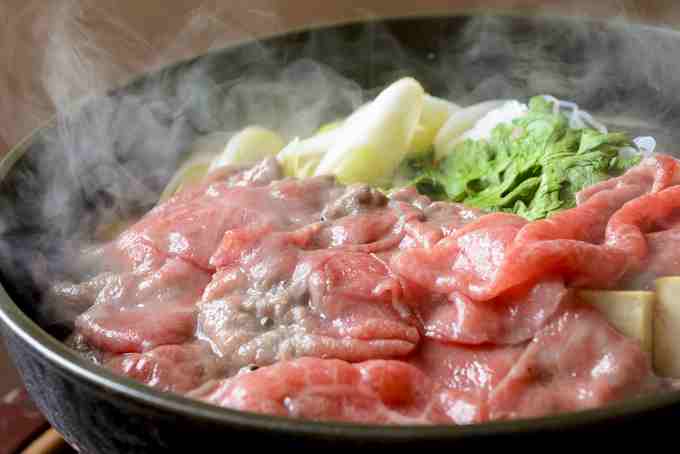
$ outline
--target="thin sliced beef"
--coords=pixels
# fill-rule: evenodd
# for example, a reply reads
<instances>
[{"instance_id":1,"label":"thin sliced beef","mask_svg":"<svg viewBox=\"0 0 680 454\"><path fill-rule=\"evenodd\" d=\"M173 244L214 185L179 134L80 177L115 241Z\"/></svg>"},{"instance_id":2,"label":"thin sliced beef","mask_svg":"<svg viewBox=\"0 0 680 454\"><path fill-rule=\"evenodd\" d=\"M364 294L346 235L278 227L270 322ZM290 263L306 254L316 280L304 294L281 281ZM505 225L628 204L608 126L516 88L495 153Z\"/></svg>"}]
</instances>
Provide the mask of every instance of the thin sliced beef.
<instances>
[{"instance_id":1,"label":"thin sliced beef","mask_svg":"<svg viewBox=\"0 0 680 454\"><path fill-rule=\"evenodd\" d=\"M145 353L128 353L116 356L105 362L105 366L113 371L141 382L163 391L169 391L182 393L187 392L198 387L209 380L219 377L220 370L215 359L210 353L207 346L197 343L189 343L181 345L166 345L157 347Z\"/></svg>"},{"instance_id":2,"label":"thin sliced beef","mask_svg":"<svg viewBox=\"0 0 680 454\"><path fill-rule=\"evenodd\" d=\"M76 328L89 344L105 351L114 353L137 352L145 351L160 345L185 342L193 337L197 302L203 289L209 281L209 275L181 259L169 259L157 270L144 275L138 275L134 273L123 273L109 279L97 295L94 305L76 319Z\"/></svg>"},{"instance_id":3,"label":"thin sliced beef","mask_svg":"<svg viewBox=\"0 0 680 454\"><path fill-rule=\"evenodd\" d=\"M320 220L320 214L327 201L343 190L326 177L305 180L279 180L267 186L233 186L226 182L215 182L182 192L151 211L136 224L126 231L122 238L134 238L168 255L179 256L208 271L214 271L215 267L209 260L222 241L225 233L235 229L248 229L254 226L267 227L274 231L287 231L299 228Z\"/></svg>"},{"instance_id":4,"label":"thin sliced beef","mask_svg":"<svg viewBox=\"0 0 680 454\"><path fill-rule=\"evenodd\" d=\"M680 228L672 228L674 229L648 234L646 237L648 252L647 257L637 266L629 271L623 280L623 286L630 289L655 290L655 280L660 277L669 276L676 276L680 275L680 254L678 248L680 244Z\"/></svg>"},{"instance_id":5,"label":"thin sliced beef","mask_svg":"<svg viewBox=\"0 0 680 454\"><path fill-rule=\"evenodd\" d=\"M642 181L646 185L636 186L624 177L615 184L601 185L599 192L591 192L578 207L558 213L550 218L530 223L516 216L499 213L484 216L460 229L430 248L410 248L392 258L391 267L404 278L418 283L435 292L450 294L460 292L477 301L487 301L518 285L538 282L547 275L560 275L572 286L610 287L616 284L626 272L638 266L645 258L647 251L645 235L654 227L651 223L672 215L680 206L680 189L676 186L665 189L677 176L677 161L661 156L655 161L647 163L636 172L653 173L654 179L631 178L636 183Z\"/></svg>"},{"instance_id":6,"label":"thin sliced beef","mask_svg":"<svg viewBox=\"0 0 680 454\"><path fill-rule=\"evenodd\" d=\"M52 285L49 297L51 301L59 300L61 313L74 313L76 316L87 310L96 300L103 290L117 284L120 279L120 275L108 272L96 275L93 279L77 284L66 281L58 282Z\"/></svg>"},{"instance_id":7,"label":"thin sliced beef","mask_svg":"<svg viewBox=\"0 0 680 454\"><path fill-rule=\"evenodd\" d=\"M433 389L431 382L418 369L403 362L374 360L352 365L344 361L310 358L301 358L293 361L285 361L222 381L209 384L191 395L211 403L234 409L252 412L319 420L335 420L370 423L397 424L443 422L444 416L432 405Z\"/></svg>"},{"instance_id":8,"label":"thin sliced beef","mask_svg":"<svg viewBox=\"0 0 680 454\"><path fill-rule=\"evenodd\" d=\"M626 338L610 327L596 310L572 301L566 304L557 316L529 342L510 346L466 346L429 340L423 341L419 353L410 361L433 380L435 385L446 389L437 394L439 408L457 423L481 422L490 420L535 417L602 406L649 390L654 381L648 359L634 340Z\"/></svg>"},{"instance_id":9,"label":"thin sliced beef","mask_svg":"<svg viewBox=\"0 0 680 454\"><path fill-rule=\"evenodd\" d=\"M123 232L116 241L110 242L88 252L85 262L90 268L87 272L120 274L130 272L137 275L141 275L152 272L162 266L166 258L165 254L143 240L140 236L127 232Z\"/></svg>"},{"instance_id":10,"label":"thin sliced beef","mask_svg":"<svg viewBox=\"0 0 680 454\"><path fill-rule=\"evenodd\" d=\"M62 282L52 288L52 295L85 312L77 318L75 340L83 352L117 372L163 390L180 392L234 409L298 417L378 423L471 423L497 419L543 415L603 405L642 392L652 380L648 360L638 346L611 328L598 313L573 301L568 286L647 288L655 277L665 272L680 273L680 260L673 246L680 238L680 178L677 161L661 155L619 177L579 193L578 206L535 223L507 213L486 214L457 204L430 201L410 187L387 196L364 185L341 187L332 178L280 179L278 165L271 159L251 169L223 169L161 204L112 242L88 254L83 283Z\"/></svg>"},{"instance_id":11,"label":"thin sliced beef","mask_svg":"<svg viewBox=\"0 0 680 454\"><path fill-rule=\"evenodd\" d=\"M383 207L387 205L388 199L383 193L376 189L364 184L356 184L348 187L343 195L332 201L324 208L321 214L321 221L332 220L355 215L378 208Z\"/></svg>"},{"instance_id":12,"label":"thin sliced beef","mask_svg":"<svg viewBox=\"0 0 680 454\"><path fill-rule=\"evenodd\" d=\"M424 210L432 204L432 202L430 198L424 195L420 194L415 186L409 186L393 191L390 196L390 200L404 202L420 210Z\"/></svg>"},{"instance_id":13,"label":"thin sliced beef","mask_svg":"<svg viewBox=\"0 0 680 454\"><path fill-rule=\"evenodd\" d=\"M655 232L666 220L675 219L680 209L680 186L674 186L664 190L640 197L628 203L612 217L607 229L607 245L615 249L626 251L628 279L633 282L637 288L651 288L656 277L663 274L672 272L678 265L667 248L674 249L672 242L674 236L671 230ZM665 271L658 268L664 266L669 266Z\"/></svg>"},{"instance_id":14,"label":"thin sliced beef","mask_svg":"<svg viewBox=\"0 0 680 454\"><path fill-rule=\"evenodd\" d=\"M341 251L302 252L289 243L275 241L278 236L269 236L264 247L245 255L239 266L221 269L207 288L201 301L198 322L199 336L210 341L215 351L233 367L238 368L251 364L259 366L290 358L309 356L357 361L406 355L413 350L420 337L407 308L392 304L399 300L401 288L383 263L370 254ZM261 275L278 269L275 277Z\"/></svg>"},{"instance_id":15,"label":"thin sliced beef","mask_svg":"<svg viewBox=\"0 0 680 454\"><path fill-rule=\"evenodd\" d=\"M509 345L521 343L532 338L560 308L568 293L560 280L544 281L530 288L516 288L505 292L491 301L477 302L460 293L451 294L448 299L441 298L419 303L413 309L420 319L426 336L444 341L468 344L488 344Z\"/></svg>"},{"instance_id":16,"label":"thin sliced beef","mask_svg":"<svg viewBox=\"0 0 680 454\"><path fill-rule=\"evenodd\" d=\"M323 224L314 238L312 247L316 249L354 245L362 245L379 242L389 236L398 220L398 215L391 210L383 209L342 218ZM375 249L388 249L394 247L394 244L399 242L401 237L395 237L390 243Z\"/></svg>"},{"instance_id":17,"label":"thin sliced beef","mask_svg":"<svg viewBox=\"0 0 680 454\"><path fill-rule=\"evenodd\" d=\"M130 237L147 244L167 255L178 256L193 263L206 271L210 271L214 269L209 260L227 231L254 224L264 225L275 222L274 211L269 211L265 214L255 207L264 206L270 208L274 203L267 190L260 188L224 187L217 184L205 188L205 194L196 190L196 197L190 200L174 199L152 211L125 233L122 238Z\"/></svg>"},{"instance_id":18,"label":"thin sliced beef","mask_svg":"<svg viewBox=\"0 0 680 454\"><path fill-rule=\"evenodd\" d=\"M221 182L226 183L231 186L264 186L283 177L282 169L275 157L270 157L265 159L253 166L242 166L230 165L220 167L204 178L204 181L208 183L217 182Z\"/></svg>"},{"instance_id":19,"label":"thin sliced beef","mask_svg":"<svg viewBox=\"0 0 680 454\"><path fill-rule=\"evenodd\" d=\"M146 351L159 345L181 343L192 337L196 319L196 303L214 271L218 270L201 306L199 334L212 341L218 353L230 352L244 334L252 341L239 347L237 366L270 361L296 350L295 357L304 354L359 359L406 354L417 344L418 333L387 300L373 294L361 296L334 296L332 292L312 304L308 279L322 279L325 267L332 267L334 253L303 259L301 254L310 250L347 249L348 259L359 267L378 259L368 257L369 252L393 249L401 240L403 219L414 214L386 208L387 199L375 190L356 187L343 188L327 177L270 182L258 177L260 170L230 173L221 180L211 176L205 184L187 189L155 208L113 242L99 249L95 255L100 274L80 285L63 284L54 288L54 294L80 308L91 306L76 322L78 332L95 348L114 353ZM257 323L256 336L247 323L240 324L246 317ZM321 213L335 211L336 219L323 221ZM400 285L385 278L392 290L397 291ZM233 323L240 325L235 333L226 328ZM380 272L387 277L388 269L379 263ZM279 345L281 353L275 353L273 345ZM316 284L317 293L323 293L322 286ZM271 310L277 314L263 316Z\"/></svg>"},{"instance_id":20,"label":"thin sliced beef","mask_svg":"<svg viewBox=\"0 0 680 454\"><path fill-rule=\"evenodd\" d=\"M480 210L468 207L462 204L442 202L435 202L425 208L424 212L426 219L426 224L438 226L445 237L482 216L483 214Z\"/></svg>"},{"instance_id":21,"label":"thin sliced beef","mask_svg":"<svg viewBox=\"0 0 680 454\"><path fill-rule=\"evenodd\" d=\"M501 381L514 365L526 347L527 342L513 346L497 346L493 345L471 346L428 339L422 342L419 352L409 361L424 372L436 383L449 389L486 397Z\"/></svg>"},{"instance_id":22,"label":"thin sliced beef","mask_svg":"<svg viewBox=\"0 0 680 454\"><path fill-rule=\"evenodd\" d=\"M479 210L457 203L433 202L427 197L418 193L415 187L407 187L394 192L390 197L389 205L393 210L402 213L404 236L399 247L401 249L406 249L414 247L430 247L446 236L479 218L483 213Z\"/></svg>"},{"instance_id":23,"label":"thin sliced beef","mask_svg":"<svg viewBox=\"0 0 680 454\"><path fill-rule=\"evenodd\" d=\"M602 192L606 192L624 187L635 187L639 188L639 195L656 192L671 186L680 184L680 174L678 171L678 165L676 160L670 156L658 154L653 157L645 159L641 164L631 169L622 175L585 188L577 195L577 201L578 205L584 204L588 199L594 195Z\"/></svg>"},{"instance_id":24,"label":"thin sliced beef","mask_svg":"<svg viewBox=\"0 0 680 454\"><path fill-rule=\"evenodd\" d=\"M503 263L513 240L526 221L518 216L497 213L484 216L460 229L450 236L444 238L431 247L415 247L406 249L392 257L391 268L405 279L419 284L436 293L448 294L455 292L461 292L481 301L494 297L499 292L491 293L488 288L494 289L500 267ZM477 295L482 292L490 293L489 297Z\"/></svg>"},{"instance_id":25,"label":"thin sliced beef","mask_svg":"<svg viewBox=\"0 0 680 454\"><path fill-rule=\"evenodd\" d=\"M499 419L535 417L569 411L573 411L601 406L623 398L633 396L643 391L652 376L649 361L635 340L626 338L611 327L596 310L584 305L573 305L534 338L512 369L491 394L489 401L490 419Z\"/></svg>"},{"instance_id":26,"label":"thin sliced beef","mask_svg":"<svg viewBox=\"0 0 680 454\"><path fill-rule=\"evenodd\" d=\"M490 393L503 379L514 365L526 347L526 343L513 346L472 346L441 342L429 339L423 339L418 353L409 361L427 375L440 390L437 396L439 407L455 424L466 424L483 422L489 419L488 402Z\"/></svg>"}]
</instances>

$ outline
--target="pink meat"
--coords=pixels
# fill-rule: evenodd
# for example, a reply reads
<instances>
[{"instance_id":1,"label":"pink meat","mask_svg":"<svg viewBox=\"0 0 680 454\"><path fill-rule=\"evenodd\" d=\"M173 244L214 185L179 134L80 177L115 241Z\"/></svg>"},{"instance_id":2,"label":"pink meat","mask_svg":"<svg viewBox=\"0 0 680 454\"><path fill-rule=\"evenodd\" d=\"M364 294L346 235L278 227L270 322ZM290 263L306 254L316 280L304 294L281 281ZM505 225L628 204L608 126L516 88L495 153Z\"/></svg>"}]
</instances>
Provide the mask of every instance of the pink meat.
<instances>
[{"instance_id":1,"label":"pink meat","mask_svg":"<svg viewBox=\"0 0 680 454\"><path fill-rule=\"evenodd\" d=\"M411 359L411 363L421 370L436 383L452 390L486 396L497 386L513 366L526 347L526 343L519 344L514 346L496 346L492 345L478 346L470 346L427 339L422 342L419 352Z\"/></svg>"},{"instance_id":2,"label":"pink meat","mask_svg":"<svg viewBox=\"0 0 680 454\"><path fill-rule=\"evenodd\" d=\"M375 360L353 365L343 361L311 358L301 358L293 361L285 361L223 381L212 383L197 391L192 395L208 402L237 410L320 420L334 420L371 423L394 424L443 422L445 417L432 405L433 389L431 381L417 369L403 362Z\"/></svg>"},{"instance_id":3,"label":"pink meat","mask_svg":"<svg viewBox=\"0 0 680 454\"><path fill-rule=\"evenodd\" d=\"M327 224L320 228L318 233L315 235L313 247L321 249L323 248L338 247L350 245L361 245L377 242L389 235L398 219L398 214L386 209L382 209L367 213L363 213L348 217L343 217ZM388 244L387 248L392 247L394 244ZM397 238L393 241L397 241L401 238Z\"/></svg>"},{"instance_id":4,"label":"pink meat","mask_svg":"<svg viewBox=\"0 0 680 454\"><path fill-rule=\"evenodd\" d=\"M535 337L510 371L492 392L489 401L490 419L499 419L533 417L597 407L641 392L651 377L651 371L648 359L635 340L626 338L609 326L599 313L590 307L575 305L567 310Z\"/></svg>"},{"instance_id":5,"label":"pink meat","mask_svg":"<svg viewBox=\"0 0 680 454\"><path fill-rule=\"evenodd\" d=\"M662 155L655 161L646 163L638 172L654 172L654 178L643 180L646 185L635 185L642 179L635 173L631 183L623 176L618 182L600 185L600 191L590 191L582 204L575 208L558 213L548 219L530 223L516 216L499 213L484 216L456 231L430 248L410 248L392 258L391 267L404 278L418 283L435 292L450 294L460 292L477 301L487 301L518 285L537 282L549 275L563 276L571 286L607 287L615 285L627 271L636 267L645 258L647 250L645 235L653 226L649 221L664 219L680 208L680 190L677 186L665 189L676 177L678 162Z\"/></svg>"},{"instance_id":6,"label":"pink meat","mask_svg":"<svg viewBox=\"0 0 680 454\"><path fill-rule=\"evenodd\" d=\"M400 249L406 249L414 247L431 247L444 237L450 235L457 230L481 217L483 213L476 209L467 207L461 204L441 202L432 202L426 197L418 194L414 187L398 190L391 198L390 205L403 213L413 209L413 213L404 223L404 236L400 245Z\"/></svg>"},{"instance_id":7,"label":"pink meat","mask_svg":"<svg viewBox=\"0 0 680 454\"><path fill-rule=\"evenodd\" d=\"M598 193L608 191L627 186L640 188L640 195L652 192L657 192L670 186L680 184L680 175L677 162L674 158L666 155L656 155L655 157L644 160L640 165L633 168L628 171L622 176L610 179L583 189L577 196L577 201L578 205L584 204L589 198Z\"/></svg>"},{"instance_id":8,"label":"pink meat","mask_svg":"<svg viewBox=\"0 0 680 454\"><path fill-rule=\"evenodd\" d=\"M607 245L627 252L626 259L627 266L626 270L630 274L641 273L636 277L631 277L640 288L650 288L656 273L662 272L656 267L666 265L677 266L667 250L661 250L673 237L672 230L654 232L668 220L675 219L680 208L680 186L674 186L667 189L640 197L628 203L612 217L607 228ZM644 265L652 265L656 268L645 269ZM673 272L670 267L664 272ZM671 243L670 248L675 248Z\"/></svg>"},{"instance_id":9,"label":"pink meat","mask_svg":"<svg viewBox=\"0 0 680 454\"><path fill-rule=\"evenodd\" d=\"M653 233L646 235L648 251L647 257L637 266L633 269L629 271L623 280L623 286L631 289L654 290L655 286L655 280L660 277L669 276L676 276L680 275L680 255L676 246L680 243L680 228L674 228L672 229Z\"/></svg>"},{"instance_id":10,"label":"pink meat","mask_svg":"<svg viewBox=\"0 0 680 454\"><path fill-rule=\"evenodd\" d=\"M280 180L268 186L233 186L226 182L212 182L181 193L151 211L123 235L121 239L132 238L143 244L147 244L167 255L178 256L207 271L212 271L216 268L209 260L222 241L225 234L232 230L254 227L268 227L273 230L291 230L319 220L321 210L327 201L339 189L326 178L317 178L303 181L293 180Z\"/></svg>"},{"instance_id":11,"label":"pink meat","mask_svg":"<svg viewBox=\"0 0 680 454\"><path fill-rule=\"evenodd\" d=\"M456 230L452 235L444 238L429 248L413 247L396 254L391 261L391 268L405 279L415 282L435 292L444 294L459 291L465 293L479 293L496 282L498 271L504 260L508 249L517 233L527 223L524 219L508 214L491 214L482 217L460 229ZM483 300L491 298L480 297L475 299Z\"/></svg>"},{"instance_id":12,"label":"pink meat","mask_svg":"<svg viewBox=\"0 0 680 454\"><path fill-rule=\"evenodd\" d=\"M475 301L460 293L454 293L446 299L442 298L418 302L414 310L420 319L426 336L435 339L466 344L517 344L532 338L549 320L559 309L567 294L566 288L559 280L553 280L540 283L532 287L511 289L491 301Z\"/></svg>"},{"instance_id":13,"label":"pink meat","mask_svg":"<svg viewBox=\"0 0 680 454\"><path fill-rule=\"evenodd\" d=\"M145 275L137 275L133 273L124 273L111 278L98 294L94 305L76 319L76 328L91 346L113 353L142 352L160 345L182 343L192 338L195 326L196 304L201 292L209 280L209 275L180 259L170 259L158 269Z\"/></svg>"},{"instance_id":14,"label":"pink meat","mask_svg":"<svg viewBox=\"0 0 680 454\"><path fill-rule=\"evenodd\" d=\"M189 343L182 345L168 345L157 347L145 353L128 353L116 356L106 362L105 366L113 371L141 382L163 391L187 392L218 376L219 369L214 358L204 346L196 343Z\"/></svg>"},{"instance_id":15,"label":"pink meat","mask_svg":"<svg viewBox=\"0 0 680 454\"><path fill-rule=\"evenodd\" d=\"M579 194L577 207L533 223L507 213L485 214L459 204L432 202L411 188L387 196L365 185L342 187L325 177L302 180L280 179L276 161L269 160L251 169L223 169L153 209L115 241L90 254L94 277L80 284L59 283L51 293L77 307L90 307L76 319L76 337L112 370L163 390L183 392L229 408L288 416L379 423L472 423L496 419L535 416L598 406L641 392L651 381L648 361L635 342L624 338L593 311L572 301L567 286L647 288L657 275L680 272L680 261L673 245L680 239L680 193L678 163L661 155L615 179L591 187Z\"/></svg>"},{"instance_id":16,"label":"pink meat","mask_svg":"<svg viewBox=\"0 0 680 454\"><path fill-rule=\"evenodd\" d=\"M183 343L193 335L197 313L195 304L209 280L208 272L218 269L200 307L199 335L209 339L217 350L227 352L236 345L233 368L253 363L262 364L287 355L312 355L359 359L402 355L411 351L419 338L417 330L391 303L399 297L400 286L380 261L367 253L395 248L401 239L403 221L420 215L415 207L405 211L386 209L387 199L377 191L361 186L342 188L326 177L303 180L281 180L265 185L247 182L230 173L223 181L212 177L204 185L187 189L156 208L121 235L117 241L100 249L97 258L109 271L95 278L96 285L81 284L74 300L68 293L73 289L68 284L57 290L64 296L91 308L79 317L75 325L92 347L115 353L146 351L158 345ZM333 263L342 261L366 273L362 289L339 283L356 277L344 276ZM334 280L331 291L316 283L316 300L310 297L312 279L324 280L326 275ZM329 248L346 249L347 256L332 254L309 255L306 250ZM385 290L373 293L373 279L382 279ZM254 333L244 317L257 324ZM172 264L184 264L183 272ZM245 337L252 341L239 344ZM394 291L394 297L383 297Z\"/></svg>"},{"instance_id":17,"label":"pink meat","mask_svg":"<svg viewBox=\"0 0 680 454\"><path fill-rule=\"evenodd\" d=\"M220 269L206 289L199 307L198 335L210 341L214 349L235 368L251 365L267 365L280 360L303 356L310 356L358 361L407 355L418 344L419 334L406 307L396 307L392 304L400 297L401 288L383 263L368 253L339 251L303 252L280 236L268 236L259 248L243 256L238 266Z\"/></svg>"},{"instance_id":18,"label":"pink meat","mask_svg":"<svg viewBox=\"0 0 680 454\"><path fill-rule=\"evenodd\" d=\"M503 379L511 369L526 347L526 343L513 346L470 346L425 339L421 344L418 354L413 356L410 362L428 376L440 390L436 397L442 411L456 424L466 424L483 422L489 419L488 402L490 393Z\"/></svg>"}]
</instances>

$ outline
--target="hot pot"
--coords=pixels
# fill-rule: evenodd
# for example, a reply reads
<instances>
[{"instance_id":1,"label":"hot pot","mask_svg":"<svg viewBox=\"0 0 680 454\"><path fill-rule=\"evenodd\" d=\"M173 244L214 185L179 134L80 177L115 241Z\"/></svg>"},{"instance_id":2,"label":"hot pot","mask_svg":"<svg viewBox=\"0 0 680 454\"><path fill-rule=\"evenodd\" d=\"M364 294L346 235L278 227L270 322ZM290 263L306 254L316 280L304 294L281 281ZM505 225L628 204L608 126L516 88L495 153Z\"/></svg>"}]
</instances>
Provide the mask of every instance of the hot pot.
<instances>
[{"instance_id":1,"label":"hot pot","mask_svg":"<svg viewBox=\"0 0 680 454\"><path fill-rule=\"evenodd\" d=\"M680 413L680 392L663 394L628 401L606 408L539 419L502 422L468 426L386 427L295 420L231 411L156 390L115 375L87 361L62 343L71 328L45 307L44 280L54 263L68 263L60 246L75 232L90 233L114 205L122 216L135 216L149 208L176 166L188 143L199 135L224 125L209 123L220 116L219 101L230 81L245 77L268 81L289 63L305 58L320 62L368 89L378 88L403 75L416 76L432 93L464 101L497 97L525 97L541 91L575 101L632 131L654 135L666 152L673 153L680 131L677 127L680 81L671 63L680 60L680 34L669 29L575 18L459 15L386 19L322 27L239 44L171 66L76 107L67 124L49 123L14 148L0 164L3 228L0 274L0 326L9 351L33 399L54 426L78 451L91 453L182 452L204 446L222 450L271 448L343 450L354 447L414 448L418 449L505 446L539 446L543 443L585 447L595 438L614 445L648 438L660 443L674 438L672 419ZM138 178L146 178L148 192L120 203L111 199L107 187L113 183L93 161L79 177L57 163L86 158L93 141L79 136L87 129L80 127L101 111L134 118L144 108L161 118L156 123L168 131L171 157L160 166L147 156L155 145L113 139L107 144L116 163L130 163ZM180 82L197 72L215 83L208 96L177 97ZM69 198L61 201L59 210L37 209L53 202L55 183L70 187ZM145 102L123 102L131 97ZM204 121L205 112L217 114ZM52 228L65 219L64 228Z\"/></svg>"}]
</instances>

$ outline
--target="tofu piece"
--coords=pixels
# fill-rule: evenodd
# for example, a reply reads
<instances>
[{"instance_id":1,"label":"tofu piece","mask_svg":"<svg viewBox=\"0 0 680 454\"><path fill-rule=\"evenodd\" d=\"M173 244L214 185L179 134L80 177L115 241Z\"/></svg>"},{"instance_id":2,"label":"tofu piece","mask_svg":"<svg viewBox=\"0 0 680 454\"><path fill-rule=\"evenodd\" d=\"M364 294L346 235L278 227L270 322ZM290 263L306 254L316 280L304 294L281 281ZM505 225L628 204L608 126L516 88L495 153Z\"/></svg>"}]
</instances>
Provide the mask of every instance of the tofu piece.
<instances>
[{"instance_id":1,"label":"tofu piece","mask_svg":"<svg viewBox=\"0 0 680 454\"><path fill-rule=\"evenodd\" d=\"M591 290L581 290L577 292L581 300L596 307L617 330L626 336L637 339L640 343L643 350L649 353L653 352L654 336L654 313L656 297L654 292L644 291L613 291Z\"/></svg>"},{"instance_id":2,"label":"tofu piece","mask_svg":"<svg viewBox=\"0 0 680 454\"><path fill-rule=\"evenodd\" d=\"M680 277L667 277L656 280L657 296L654 325L654 366L658 375L666 377L680 378Z\"/></svg>"}]
</instances>

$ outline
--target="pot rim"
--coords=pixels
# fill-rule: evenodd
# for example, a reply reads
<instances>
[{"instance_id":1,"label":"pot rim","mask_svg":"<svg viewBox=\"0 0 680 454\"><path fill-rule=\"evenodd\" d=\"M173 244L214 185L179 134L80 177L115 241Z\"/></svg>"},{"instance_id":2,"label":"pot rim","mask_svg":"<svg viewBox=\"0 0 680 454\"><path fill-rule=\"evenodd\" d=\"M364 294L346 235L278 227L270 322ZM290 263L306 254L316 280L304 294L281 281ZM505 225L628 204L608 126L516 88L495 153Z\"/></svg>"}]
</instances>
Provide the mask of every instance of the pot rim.
<instances>
[{"instance_id":1,"label":"pot rim","mask_svg":"<svg viewBox=\"0 0 680 454\"><path fill-rule=\"evenodd\" d=\"M0 282L0 323L10 333L29 345L34 352L62 371L105 391L115 399L122 398L134 403L208 423L244 428L249 428L321 438L367 440L390 442L428 440L456 440L494 435L518 435L534 432L551 432L590 426L596 424L639 417L646 412L680 404L680 391L664 392L630 399L602 408L565 413L541 418L509 420L467 425L414 425L384 426L330 421L323 422L252 413L216 406L176 394L163 392L125 377L117 375L87 360L48 333L26 315L12 299ZM8 175L14 165L27 151L42 131L56 124L56 116L37 128L12 148L0 161L0 182ZM349 21L313 25L255 39L269 39L299 32L363 23L367 21ZM637 23L638 27L651 29L659 33L671 33L680 36L680 32L669 28ZM424 19L436 16L411 16L383 17L377 20ZM248 39L237 41L217 52L243 45L255 40ZM515 16L513 13L500 12L500 15ZM559 16L560 19L575 19L570 16ZM466 15L464 10L454 15ZM499 16L499 10L490 13Z\"/></svg>"}]
</instances>

